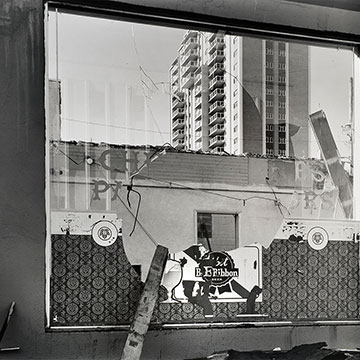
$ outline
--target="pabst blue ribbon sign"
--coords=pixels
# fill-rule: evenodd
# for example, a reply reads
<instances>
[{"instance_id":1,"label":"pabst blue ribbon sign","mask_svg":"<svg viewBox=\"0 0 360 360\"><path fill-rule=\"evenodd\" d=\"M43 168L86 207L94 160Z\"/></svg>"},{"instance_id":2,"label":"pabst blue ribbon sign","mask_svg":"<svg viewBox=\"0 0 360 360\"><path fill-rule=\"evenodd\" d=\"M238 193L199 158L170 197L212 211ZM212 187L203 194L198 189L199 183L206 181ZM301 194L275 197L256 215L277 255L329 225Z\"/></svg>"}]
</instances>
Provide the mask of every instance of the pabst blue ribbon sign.
<instances>
[{"instance_id":1,"label":"pabst blue ribbon sign","mask_svg":"<svg viewBox=\"0 0 360 360\"><path fill-rule=\"evenodd\" d=\"M195 276L203 278L205 280L210 282L212 286L217 287L228 284L234 277L237 278L239 277L239 269L235 267L234 262L230 255L224 252L215 251L206 253L200 260L200 266L195 268Z\"/></svg>"},{"instance_id":2,"label":"pabst blue ribbon sign","mask_svg":"<svg viewBox=\"0 0 360 360\"><path fill-rule=\"evenodd\" d=\"M223 251L209 251L201 245L194 245L183 251L175 254L168 260L162 284L168 289L168 298L165 302L189 302L201 305L204 309L205 315L211 315L211 302L234 302L247 301L253 288L261 288L261 247L255 245L238 248L227 252ZM260 295L256 301L261 301Z\"/></svg>"}]
</instances>

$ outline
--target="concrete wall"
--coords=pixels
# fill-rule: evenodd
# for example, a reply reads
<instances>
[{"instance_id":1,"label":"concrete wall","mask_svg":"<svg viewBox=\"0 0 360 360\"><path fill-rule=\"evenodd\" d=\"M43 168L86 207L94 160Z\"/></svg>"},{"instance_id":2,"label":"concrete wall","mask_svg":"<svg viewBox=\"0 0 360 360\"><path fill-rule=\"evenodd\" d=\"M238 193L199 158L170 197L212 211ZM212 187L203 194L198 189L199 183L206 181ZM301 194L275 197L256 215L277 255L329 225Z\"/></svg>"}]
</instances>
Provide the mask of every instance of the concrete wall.
<instances>
[{"instance_id":1,"label":"concrete wall","mask_svg":"<svg viewBox=\"0 0 360 360\"><path fill-rule=\"evenodd\" d=\"M21 346L21 352L1 353L1 358L12 359L103 359L119 358L126 334L121 332L72 332L50 333L45 331L45 282L44 247L45 243L44 154L44 52L43 2L39 0L3 0L0 4L0 104L2 159L0 224L2 231L0 262L1 273L0 280L0 315L3 319L10 301L17 301L15 313L1 346ZM229 348L242 349L269 349L275 346L286 348L304 342L327 341L330 346L357 347L360 329L354 326L328 327L307 327L298 328L220 329L151 331L146 338L143 359L179 359L205 355L213 351ZM343 32L345 36L360 35L359 13L333 9L308 6L282 1L250 1L228 0L224 6L223 1L176 1L151 0L151 5L165 9L185 10L200 14L206 14L264 22L274 22L320 31ZM131 1L132 4L149 5L149 0Z\"/></svg>"}]
</instances>

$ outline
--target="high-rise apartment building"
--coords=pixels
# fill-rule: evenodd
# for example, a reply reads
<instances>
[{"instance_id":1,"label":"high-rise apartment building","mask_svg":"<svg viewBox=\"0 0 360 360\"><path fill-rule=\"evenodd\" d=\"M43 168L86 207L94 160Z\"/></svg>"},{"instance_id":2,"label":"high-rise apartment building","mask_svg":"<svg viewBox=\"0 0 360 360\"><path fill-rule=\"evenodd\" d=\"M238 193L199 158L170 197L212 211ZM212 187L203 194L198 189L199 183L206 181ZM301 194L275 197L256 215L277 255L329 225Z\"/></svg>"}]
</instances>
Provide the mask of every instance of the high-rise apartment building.
<instances>
[{"instance_id":1,"label":"high-rise apartment building","mask_svg":"<svg viewBox=\"0 0 360 360\"><path fill-rule=\"evenodd\" d=\"M308 46L304 45L252 38L194 31L187 31L179 47L177 56L170 68L171 96L171 125L172 143L176 148L208 151L219 153L225 151L232 154L240 154L245 152L283 156L308 156L309 75Z\"/></svg>"}]
</instances>

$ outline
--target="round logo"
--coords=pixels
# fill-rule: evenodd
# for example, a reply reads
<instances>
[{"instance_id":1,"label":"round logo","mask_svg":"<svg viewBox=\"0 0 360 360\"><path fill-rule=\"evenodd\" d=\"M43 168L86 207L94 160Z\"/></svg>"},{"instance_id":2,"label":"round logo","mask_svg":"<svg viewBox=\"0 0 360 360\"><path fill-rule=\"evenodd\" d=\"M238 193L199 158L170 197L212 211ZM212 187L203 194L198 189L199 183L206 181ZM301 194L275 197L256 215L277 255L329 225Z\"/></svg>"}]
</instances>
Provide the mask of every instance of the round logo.
<instances>
[{"instance_id":1,"label":"round logo","mask_svg":"<svg viewBox=\"0 0 360 360\"><path fill-rule=\"evenodd\" d=\"M320 250L326 247L329 239L328 233L322 228L320 227L313 227L308 233L308 243L310 247L316 250Z\"/></svg>"},{"instance_id":2,"label":"round logo","mask_svg":"<svg viewBox=\"0 0 360 360\"><path fill-rule=\"evenodd\" d=\"M115 225L111 222L106 220L102 220L94 224L92 231L92 237L96 243L102 246L109 246L113 244L116 240L118 235L118 230Z\"/></svg>"}]
</instances>

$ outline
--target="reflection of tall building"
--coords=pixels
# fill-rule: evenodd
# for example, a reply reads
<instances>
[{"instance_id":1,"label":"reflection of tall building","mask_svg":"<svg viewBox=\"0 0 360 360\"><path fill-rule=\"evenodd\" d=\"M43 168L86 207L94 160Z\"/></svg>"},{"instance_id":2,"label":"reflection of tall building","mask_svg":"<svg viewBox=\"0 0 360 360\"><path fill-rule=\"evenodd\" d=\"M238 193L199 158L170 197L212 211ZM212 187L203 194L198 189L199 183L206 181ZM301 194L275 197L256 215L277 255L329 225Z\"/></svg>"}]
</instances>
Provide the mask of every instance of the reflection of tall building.
<instances>
[{"instance_id":1,"label":"reflection of tall building","mask_svg":"<svg viewBox=\"0 0 360 360\"><path fill-rule=\"evenodd\" d=\"M308 47L304 45L228 35L188 31L184 36L176 58L170 68L170 76L172 95L171 105L172 143L176 148L220 152L225 151L232 154L239 154L245 152L284 156L308 156L308 71Z\"/></svg>"}]
</instances>

